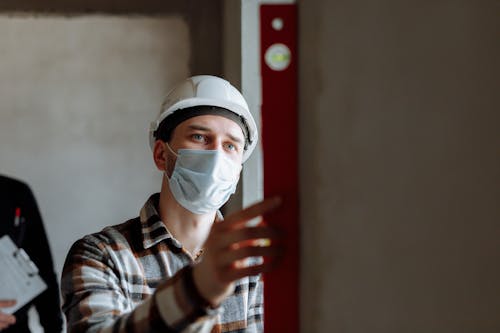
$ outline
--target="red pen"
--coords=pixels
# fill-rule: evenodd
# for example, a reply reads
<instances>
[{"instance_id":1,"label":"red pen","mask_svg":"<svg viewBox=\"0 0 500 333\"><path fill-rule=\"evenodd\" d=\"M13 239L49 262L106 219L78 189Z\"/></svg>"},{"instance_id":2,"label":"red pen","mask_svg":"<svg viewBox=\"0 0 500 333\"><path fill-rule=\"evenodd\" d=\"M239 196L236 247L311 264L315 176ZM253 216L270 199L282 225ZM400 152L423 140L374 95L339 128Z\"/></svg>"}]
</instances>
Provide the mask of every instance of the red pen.
<instances>
[{"instance_id":1,"label":"red pen","mask_svg":"<svg viewBox=\"0 0 500 333\"><path fill-rule=\"evenodd\" d=\"M18 227L20 223L21 211L21 210L18 206L15 211L15 215L14 222L15 227Z\"/></svg>"}]
</instances>

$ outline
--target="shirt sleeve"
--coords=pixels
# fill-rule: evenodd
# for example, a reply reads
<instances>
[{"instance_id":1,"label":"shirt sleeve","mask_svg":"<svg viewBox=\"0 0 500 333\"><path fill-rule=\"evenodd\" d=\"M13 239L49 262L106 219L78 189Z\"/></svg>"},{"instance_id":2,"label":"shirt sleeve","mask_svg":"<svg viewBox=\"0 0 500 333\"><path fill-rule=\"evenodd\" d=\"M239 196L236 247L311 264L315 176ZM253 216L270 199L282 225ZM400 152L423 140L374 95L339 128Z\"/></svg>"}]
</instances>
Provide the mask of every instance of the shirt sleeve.
<instances>
[{"instance_id":1,"label":"shirt sleeve","mask_svg":"<svg viewBox=\"0 0 500 333\"><path fill-rule=\"evenodd\" d=\"M153 295L149 296L135 308L131 299L132 291L127 289L127 282L119 277L127 272L120 272L118 268L120 264L111 259L110 249L104 244L94 237L88 236L74 244L68 255L64 266L61 285L63 301L63 310L66 316L68 333L91 332L107 333L112 332L209 332L215 323L219 309L211 310L197 294L192 285L192 271L190 266L183 268L173 276L159 285Z\"/></svg>"}]
</instances>

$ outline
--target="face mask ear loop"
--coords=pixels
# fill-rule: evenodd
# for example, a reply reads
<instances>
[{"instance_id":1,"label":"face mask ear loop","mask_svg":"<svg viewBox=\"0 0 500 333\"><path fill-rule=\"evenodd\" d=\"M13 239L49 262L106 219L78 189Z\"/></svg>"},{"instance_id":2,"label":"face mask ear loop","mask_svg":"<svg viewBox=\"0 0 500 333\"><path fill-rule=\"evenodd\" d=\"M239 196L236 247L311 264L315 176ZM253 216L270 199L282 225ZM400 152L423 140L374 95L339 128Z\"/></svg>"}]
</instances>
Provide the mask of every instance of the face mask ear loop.
<instances>
[{"instance_id":1,"label":"face mask ear loop","mask_svg":"<svg viewBox=\"0 0 500 333\"><path fill-rule=\"evenodd\" d=\"M166 145L170 151L171 152L177 157L180 155L173 151L173 150L170 146L168 142L164 142L166 143Z\"/></svg>"},{"instance_id":2,"label":"face mask ear loop","mask_svg":"<svg viewBox=\"0 0 500 333\"><path fill-rule=\"evenodd\" d=\"M175 155L173 156L180 157L178 156L180 155L173 151L173 150L170 146L168 142L165 142L166 145L169 151L173 154ZM166 170L164 172L165 177L170 181L171 177L169 177Z\"/></svg>"}]
</instances>

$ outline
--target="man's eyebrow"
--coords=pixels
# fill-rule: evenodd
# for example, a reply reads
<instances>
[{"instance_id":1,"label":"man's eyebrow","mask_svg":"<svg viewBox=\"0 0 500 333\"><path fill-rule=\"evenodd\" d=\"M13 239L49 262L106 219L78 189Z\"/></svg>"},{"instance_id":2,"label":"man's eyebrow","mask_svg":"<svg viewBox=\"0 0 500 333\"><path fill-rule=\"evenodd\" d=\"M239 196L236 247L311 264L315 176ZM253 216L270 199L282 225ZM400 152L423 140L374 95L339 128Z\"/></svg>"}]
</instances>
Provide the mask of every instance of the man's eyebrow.
<instances>
[{"instance_id":1,"label":"man's eyebrow","mask_svg":"<svg viewBox=\"0 0 500 333\"><path fill-rule=\"evenodd\" d=\"M211 129L207 127L201 125L197 125L195 124L193 125L188 125L189 129L196 130L204 131L209 132L211 131Z\"/></svg>"},{"instance_id":2,"label":"man's eyebrow","mask_svg":"<svg viewBox=\"0 0 500 333\"><path fill-rule=\"evenodd\" d=\"M192 125L188 125L189 129L202 131L207 132L211 132L213 131L209 128L201 125L194 124ZM243 144L243 142L240 138L229 133L225 134L233 141L239 144Z\"/></svg>"},{"instance_id":3,"label":"man's eyebrow","mask_svg":"<svg viewBox=\"0 0 500 333\"><path fill-rule=\"evenodd\" d=\"M243 142L240 138L235 136L231 134L227 134L230 139L237 143L242 145L243 143Z\"/></svg>"}]
</instances>

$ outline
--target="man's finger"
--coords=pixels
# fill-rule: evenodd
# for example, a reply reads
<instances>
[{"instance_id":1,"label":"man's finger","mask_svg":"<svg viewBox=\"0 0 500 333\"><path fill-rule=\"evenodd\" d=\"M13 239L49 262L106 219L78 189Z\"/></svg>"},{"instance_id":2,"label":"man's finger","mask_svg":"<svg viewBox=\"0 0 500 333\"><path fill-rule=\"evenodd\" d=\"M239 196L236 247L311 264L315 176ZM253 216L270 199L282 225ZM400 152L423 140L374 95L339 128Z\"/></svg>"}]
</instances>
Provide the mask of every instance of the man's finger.
<instances>
[{"instance_id":1,"label":"man's finger","mask_svg":"<svg viewBox=\"0 0 500 333\"><path fill-rule=\"evenodd\" d=\"M233 228L245 224L249 220L270 212L280 206L282 201L280 197L271 197L264 200L246 208L240 211L234 213L229 216L221 223L220 222L220 227L225 228Z\"/></svg>"},{"instance_id":2,"label":"man's finger","mask_svg":"<svg viewBox=\"0 0 500 333\"><path fill-rule=\"evenodd\" d=\"M218 259L218 265L221 267L232 267L234 263L250 257L280 257L283 253L283 249L279 246L267 246L263 247L261 246L253 247L249 246L229 251L222 253Z\"/></svg>"},{"instance_id":3,"label":"man's finger","mask_svg":"<svg viewBox=\"0 0 500 333\"><path fill-rule=\"evenodd\" d=\"M3 326L4 328L13 324L16 322L16 317L13 315L5 314L0 312L0 327Z\"/></svg>"},{"instance_id":4,"label":"man's finger","mask_svg":"<svg viewBox=\"0 0 500 333\"><path fill-rule=\"evenodd\" d=\"M14 306L16 304L16 300L0 300L0 308L9 307Z\"/></svg>"},{"instance_id":5,"label":"man's finger","mask_svg":"<svg viewBox=\"0 0 500 333\"><path fill-rule=\"evenodd\" d=\"M242 268L233 268L227 269L224 275L224 279L229 282L232 282L245 277L249 276L253 276L270 271L276 264L275 261L265 261L261 264L246 267Z\"/></svg>"},{"instance_id":6,"label":"man's finger","mask_svg":"<svg viewBox=\"0 0 500 333\"><path fill-rule=\"evenodd\" d=\"M277 230L268 226L260 226L256 227L250 227L237 229L228 231L224 233L221 237L219 242L218 247L224 249L236 243L245 242L249 240L262 239L276 239L280 238L282 234Z\"/></svg>"}]
</instances>

